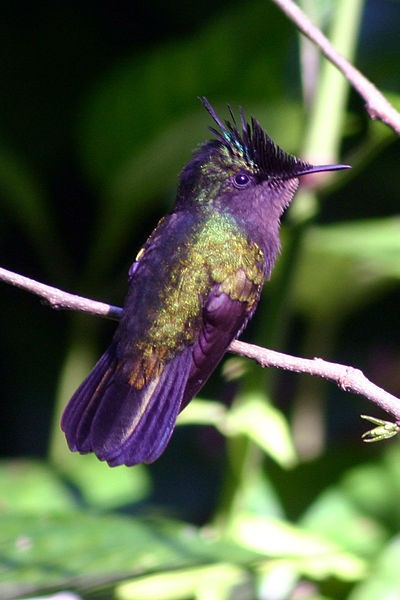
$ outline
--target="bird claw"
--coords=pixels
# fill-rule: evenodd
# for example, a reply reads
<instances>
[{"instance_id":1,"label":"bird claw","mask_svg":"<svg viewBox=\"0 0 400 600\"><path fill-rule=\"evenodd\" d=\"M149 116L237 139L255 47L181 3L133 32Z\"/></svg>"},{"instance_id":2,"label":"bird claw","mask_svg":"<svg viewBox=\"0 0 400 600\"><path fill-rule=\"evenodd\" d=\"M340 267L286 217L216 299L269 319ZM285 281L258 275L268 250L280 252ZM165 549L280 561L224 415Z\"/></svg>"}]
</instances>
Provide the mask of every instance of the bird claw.
<instances>
[{"instance_id":1,"label":"bird claw","mask_svg":"<svg viewBox=\"0 0 400 600\"><path fill-rule=\"evenodd\" d=\"M378 426L366 432L361 436L364 442L370 443L371 442L376 442L388 439L396 435L400 432L400 427L399 423L382 420L371 416L365 415L361 415L361 419L362 418Z\"/></svg>"}]
</instances>

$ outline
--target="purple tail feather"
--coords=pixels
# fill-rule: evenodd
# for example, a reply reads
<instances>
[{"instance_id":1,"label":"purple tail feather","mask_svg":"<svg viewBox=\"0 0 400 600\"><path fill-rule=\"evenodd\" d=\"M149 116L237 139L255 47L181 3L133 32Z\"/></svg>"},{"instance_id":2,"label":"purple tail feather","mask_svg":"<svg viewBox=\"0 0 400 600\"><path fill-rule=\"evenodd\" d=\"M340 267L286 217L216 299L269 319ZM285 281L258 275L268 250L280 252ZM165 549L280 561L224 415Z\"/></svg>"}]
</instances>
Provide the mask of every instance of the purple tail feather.
<instances>
[{"instance_id":1,"label":"purple tail feather","mask_svg":"<svg viewBox=\"0 0 400 600\"><path fill-rule=\"evenodd\" d=\"M150 463L157 459L165 448L173 431L176 419L181 407L181 403L191 366L191 349L187 348L165 365L161 373L149 381L141 390L131 385L118 366L118 361L112 345L100 359L92 371L72 397L63 414L61 426L66 436L70 449L82 453L94 452L100 460L107 461L111 467L123 464L130 466L143 462Z\"/></svg>"}]
</instances>

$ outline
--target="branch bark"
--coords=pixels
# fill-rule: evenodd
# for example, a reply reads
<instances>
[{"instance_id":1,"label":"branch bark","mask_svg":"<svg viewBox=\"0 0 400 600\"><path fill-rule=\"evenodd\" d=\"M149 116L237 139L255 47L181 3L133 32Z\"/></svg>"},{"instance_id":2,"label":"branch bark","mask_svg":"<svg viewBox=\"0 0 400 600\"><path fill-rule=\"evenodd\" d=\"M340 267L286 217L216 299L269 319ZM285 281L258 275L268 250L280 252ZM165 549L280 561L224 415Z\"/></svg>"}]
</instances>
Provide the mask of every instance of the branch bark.
<instances>
[{"instance_id":1,"label":"branch bark","mask_svg":"<svg viewBox=\"0 0 400 600\"><path fill-rule=\"evenodd\" d=\"M263 367L273 367L323 378L333 382L345 391L363 396L390 414L396 419L396 423L400 423L400 399L382 389L367 379L361 370L348 366L330 362L318 358L306 359L289 355L236 340L229 346L228 351L254 360ZM122 308L82 297L36 281L0 267L0 280L27 291L42 298L45 303L58 310L69 310L78 311L115 320L119 320L123 312Z\"/></svg>"},{"instance_id":2,"label":"branch bark","mask_svg":"<svg viewBox=\"0 0 400 600\"><path fill-rule=\"evenodd\" d=\"M0 267L0 280L36 295L42 298L46 304L57 310L69 310L82 312L115 320L119 320L122 313L122 308L117 307L104 303L92 300L73 294L64 291L54 287L41 283L29 278Z\"/></svg>"},{"instance_id":3,"label":"branch bark","mask_svg":"<svg viewBox=\"0 0 400 600\"><path fill-rule=\"evenodd\" d=\"M272 0L298 28L304 35L320 48L322 52L343 74L353 87L361 96L365 101L366 105L366 109L371 119L380 119L400 136L400 113L395 109L378 89L359 71L343 56L335 49L327 38L311 21L293 0Z\"/></svg>"}]
</instances>

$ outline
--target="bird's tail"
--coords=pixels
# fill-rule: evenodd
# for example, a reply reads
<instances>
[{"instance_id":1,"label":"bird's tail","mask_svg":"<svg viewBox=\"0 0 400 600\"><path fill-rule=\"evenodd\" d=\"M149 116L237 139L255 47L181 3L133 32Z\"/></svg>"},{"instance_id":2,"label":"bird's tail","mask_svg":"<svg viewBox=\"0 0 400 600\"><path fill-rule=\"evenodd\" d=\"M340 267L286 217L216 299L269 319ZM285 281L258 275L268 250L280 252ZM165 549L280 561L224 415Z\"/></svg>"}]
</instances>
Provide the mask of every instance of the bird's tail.
<instances>
[{"instance_id":1,"label":"bird's tail","mask_svg":"<svg viewBox=\"0 0 400 600\"><path fill-rule=\"evenodd\" d=\"M180 407L191 364L191 355L190 348L186 349L167 363L148 381L140 387L132 385L121 366L116 356L114 347L112 345L103 355L69 402L62 417L61 426L66 436L70 449L82 453L94 452L100 460L106 460L110 466L137 464L143 462L150 463L157 459L166 447L173 430Z\"/></svg>"}]
</instances>

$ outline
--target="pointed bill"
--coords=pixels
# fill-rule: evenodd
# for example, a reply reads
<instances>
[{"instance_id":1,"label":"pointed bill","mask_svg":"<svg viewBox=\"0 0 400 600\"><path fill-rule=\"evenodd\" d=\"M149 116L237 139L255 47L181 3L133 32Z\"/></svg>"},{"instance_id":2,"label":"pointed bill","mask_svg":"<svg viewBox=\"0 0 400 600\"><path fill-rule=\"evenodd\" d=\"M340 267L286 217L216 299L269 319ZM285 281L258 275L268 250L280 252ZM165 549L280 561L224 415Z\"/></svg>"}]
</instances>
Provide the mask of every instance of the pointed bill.
<instances>
[{"instance_id":1,"label":"pointed bill","mask_svg":"<svg viewBox=\"0 0 400 600\"><path fill-rule=\"evenodd\" d=\"M322 172L342 170L346 170L351 168L351 166L346 164L311 165L306 163L301 165L296 175L298 177L305 175Z\"/></svg>"}]
</instances>

